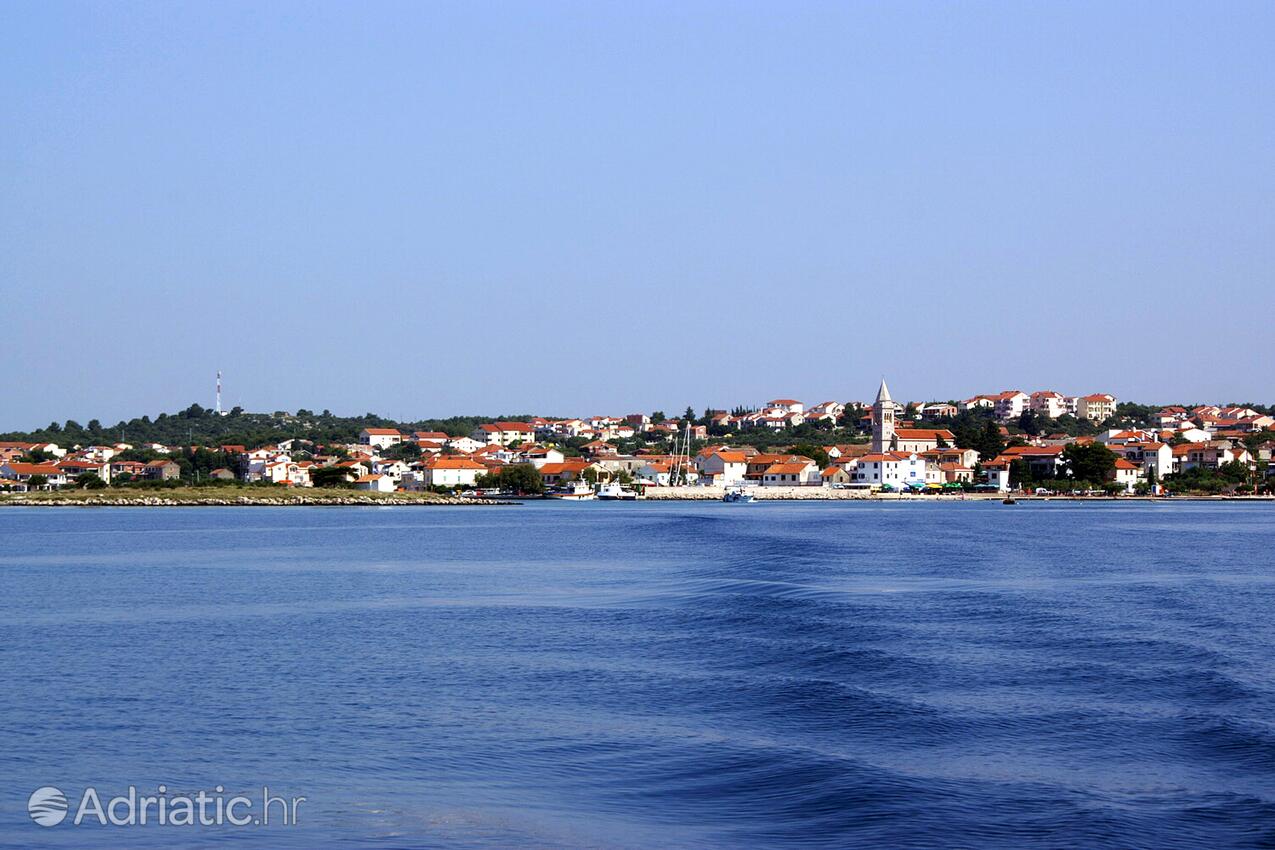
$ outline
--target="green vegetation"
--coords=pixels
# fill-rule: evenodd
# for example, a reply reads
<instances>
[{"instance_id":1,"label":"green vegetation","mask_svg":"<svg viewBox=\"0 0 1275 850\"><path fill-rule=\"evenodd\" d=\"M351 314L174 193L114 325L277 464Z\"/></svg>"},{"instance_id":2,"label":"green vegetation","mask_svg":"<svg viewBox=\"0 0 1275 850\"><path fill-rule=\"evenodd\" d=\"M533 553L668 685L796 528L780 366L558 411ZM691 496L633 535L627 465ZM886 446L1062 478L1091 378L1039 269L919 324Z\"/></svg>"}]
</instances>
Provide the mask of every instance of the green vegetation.
<instances>
[{"instance_id":1,"label":"green vegetation","mask_svg":"<svg viewBox=\"0 0 1275 850\"><path fill-rule=\"evenodd\" d=\"M538 494L544 492L545 486L539 471L531 464L515 464L498 469L491 473L479 476L476 481L476 486L480 488L497 488L504 492L520 494Z\"/></svg>"},{"instance_id":2,"label":"green vegetation","mask_svg":"<svg viewBox=\"0 0 1275 850\"><path fill-rule=\"evenodd\" d=\"M1175 494L1196 493L1217 494L1243 492L1252 492L1258 481L1270 486L1265 477L1265 464L1259 464L1260 468L1255 472L1242 463L1233 461L1222 465L1215 471L1198 467L1182 472L1165 476L1163 483L1168 491Z\"/></svg>"},{"instance_id":3,"label":"green vegetation","mask_svg":"<svg viewBox=\"0 0 1275 850\"><path fill-rule=\"evenodd\" d=\"M1063 448L1062 458L1073 480L1092 482L1105 482L1114 475L1117 459L1117 455L1104 445L1097 443L1086 445L1072 443Z\"/></svg>"},{"instance_id":4,"label":"green vegetation","mask_svg":"<svg viewBox=\"0 0 1275 850\"><path fill-rule=\"evenodd\" d=\"M134 444L156 443L171 446L205 445L216 447L229 444L253 447L299 438L321 444L332 442L355 442L361 429L371 427L396 428L407 433L415 431L440 431L452 436L467 435L479 424L495 420L524 421L531 417L527 414L513 414L496 417L468 416L401 422L369 413L356 417L339 417L326 410L316 413L302 408L293 414L282 411L271 413L247 413L236 407L228 415L220 416L196 403L176 414L161 413L155 420L145 416L107 426L92 419L86 427L71 419L62 424L55 422L39 430L0 434L0 440L90 445L123 442Z\"/></svg>"},{"instance_id":5,"label":"green vegetation","mask_svg":"<svg viewBox=\"0 0 1275 850\"><path fill-rule=\"evenodd\" d=\"M821 470L827 468L831 462L830 457L824 449L816 445L809 443L797 443L792 446L790 450L792 454L808 458L814 461L818 465Z\"/></svg>"},{"instance_id":6,"label":"green vegetation","mask_svg":"<svg viewBox=\"0 0 1275 850\"><path fill-rule=\"evenodd\" d=\"M345 467L329 467L311 468L310 479L314 487L327 488L349 488L353 486L350 480L349 472Z\"/></svg>"},{"instance_id":7,"label":"green vegetation","mask_svg":"<svg viewBox=\"0 0 1275 850\"><path fill-rule=\"evenodd\" d=\"M118 505L141 504L158 500L162 503L193 504L359 504L364 503L427 504L444 501L439 495L432 493L379 493L344 489L290 488L276 486L237 485L225 482L221 485L194 486L154 482L154 486L142 486L99 490L83 489L64 489L52 491L0 493L0 505L11 503L23 504L30 503Z\"/></svg>"}]
</instances>

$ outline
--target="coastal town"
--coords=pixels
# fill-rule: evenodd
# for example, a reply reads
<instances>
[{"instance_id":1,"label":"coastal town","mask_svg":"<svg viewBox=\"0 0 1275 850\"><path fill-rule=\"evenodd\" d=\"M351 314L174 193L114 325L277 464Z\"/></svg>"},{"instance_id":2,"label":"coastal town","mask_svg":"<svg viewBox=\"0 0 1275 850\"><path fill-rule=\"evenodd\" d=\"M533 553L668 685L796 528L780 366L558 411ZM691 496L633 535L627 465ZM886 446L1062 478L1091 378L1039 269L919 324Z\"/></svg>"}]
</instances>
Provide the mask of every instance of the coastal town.
<instances>
[{"instance_id":1,"label":"coastal town","mask_svg":"<svg viewBox=\"0 0 1275 850\"><path fill-rule=\"evenodd\" d=\"M1226 405L1147 407L1122 403L1108 393L1069 396L1055 391L1003 391L955 401L897 402L883 378L872 402L805 402L781 397L755 407L667 418L663 413L479 422L467 430L408 430L398 427L364 427L344 442L293 437L259 445L229 442L64 444L50 439L0 441L0 491L21 492L84 488L247 485L289 488L341 488L381 493L439 492L481 495L542 495L572 499L665 496L751 498L747 493L781 496L978 493L1157 495L1194 492L1252 494L1269 492L1275 418L1267 407ZM219 408L199 415L225 416Z\"/></svg>"}]
</instances>

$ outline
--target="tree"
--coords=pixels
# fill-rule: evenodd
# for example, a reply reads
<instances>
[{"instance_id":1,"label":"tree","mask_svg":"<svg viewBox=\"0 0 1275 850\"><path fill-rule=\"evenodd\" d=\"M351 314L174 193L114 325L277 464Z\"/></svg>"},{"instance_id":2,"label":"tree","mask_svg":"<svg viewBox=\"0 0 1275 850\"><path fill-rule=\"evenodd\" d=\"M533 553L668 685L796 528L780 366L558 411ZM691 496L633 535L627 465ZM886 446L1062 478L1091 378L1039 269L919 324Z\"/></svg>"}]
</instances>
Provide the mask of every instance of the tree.
<instances>
[{"instance_id":1,"label":"tree","mask_svg":"<svg viewBox=\"0 0 1275 850\"><path fill-rule=\"evenodd\" d=\"M683 415L683 422L686 423L695 424L696 418L693 408L689 405L688 405Z\"/></svg>"},{"instance_id":2,"label":"tree","mask_svg":"<svg viewBox=\"0 0 1275 850\"><path fill-rule=\"evenodd\" d=\"M517 464L502 467L487 475L480 476L477 482L478 487L497 487L503 491L520 494L536 494L544 492L544 483L539 471L530 464Z\"/></svg>"},{"instance_id":3,"label":"tree","mask_svg":"<svg viewBox=\"0 0 1275 850\"><path fill-rule=\"evenodd\" d=\"M817 463L821 470L826 468L831 462L827 453L823 448L813 444L807 443L800 443L792 446L791 450L792 454L809 458Z\"/></svg>"},{"instance_id":4,"label":"tree","mask_svg":"<svg viewBox=\"0 0 1275 850\"><path fill-rule=\"evenodd\" d=\"M1075 443L1069 444L1063 449L1062 457L1074 480L1101 484L1114 474L1117 458L1116 454L1102 444L1096 442L1086 445Z\"/></svg>"},{"instance_id":5,"label":"tree","mask_svg":"<svg viewBox=\"0 0 1275 850\"><path fill-rule=\"evenodd\" d=\"M349 486L349 478L347 470L342 467L331 466L314 469L309 476L314 487L321 488L340 488Z\"/></svg>"},{"instance_id":6,"label":"tree","mask_svg":"<svg viewBox=\"0 0 1275 850\"><path fill-rule=\"evenodd\" d=\"M994 420L988 418L982 430L975 439L974 443L971 447L977 449L981 459L992 459L1002 453L1005 445L1000 433L999 427Z\"/></svg>"},{"instance_id":7,"label":"tree","mask_svg":"<svg viewBox=\"0 0 1275 850\"><path fill-rule=\"evenodd\" d=\"M77 485L84 489L103 489L108 486L106 482L99 477L96 473L88 472L80 475L76 478Z\"/></svg>"},{"instance_id":8,"label":"tree","mask_svg":"<svg viewBox=\"0 0 1275 850\"><path fill-rule=\"evenodd\" d=\"M410 442L401 442L383 451L382 456L388 459L418 459L421 455L421 449L417 444Z\"/></svg>"},{"instance_id":9,"label":"tree","mask_svg":"<svg viewBox=\"0 0 1275 850\"><path fill-rule=\"evenodd\" d=\"M650 418L651 424L658 424L664 422L666 419L665 413L661 410L652 412Z\"/></svg>"},{"instance_id":10,"label":"tree","mask_svg":"<svg viewBox=\"0 0 1275 850\"><path fill-rule=\"evenodd\" d=\"M1025 409L1019 417L1018 422L1018 427L1025 433L1031 436L1035 436L1041 433L1041 429L1040 417L1036 412L1030 409Z\"/></svg>"},{"instance_id":11,"label":"tree","mask_svg":"<svg viewBox=\"0 0 1275 850\"><path fill-rule=\"evenodd\" d=\"M48 484L48 480L46 476L39 474L33 474L27 480L27 484L30 489L37 489L45 486Z\"/></svg>"}]
</instances>

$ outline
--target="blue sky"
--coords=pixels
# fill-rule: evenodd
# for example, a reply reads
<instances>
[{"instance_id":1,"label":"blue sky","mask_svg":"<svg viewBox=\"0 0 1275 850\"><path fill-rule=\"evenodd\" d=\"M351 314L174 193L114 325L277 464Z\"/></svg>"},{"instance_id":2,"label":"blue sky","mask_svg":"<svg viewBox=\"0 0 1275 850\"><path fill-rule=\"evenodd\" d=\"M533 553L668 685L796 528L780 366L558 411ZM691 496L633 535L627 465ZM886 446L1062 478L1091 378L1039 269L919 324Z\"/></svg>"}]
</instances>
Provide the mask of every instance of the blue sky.
<instances>
[{"instance_id":1,"label":"blue sky","mask_svg":"<svg viewBox=\"0 0 1275 850\"><path fill-rule=\"evenodd\" d=\"M226 401L254 410L310 408L408 418L522 411L569 415L757 403L773 397L867 399L884 373L898 398L960 397L1008 388L1103 392L1144 401L1274 400L1269 352L1275 303L1275 64L1268 50L1275 14L1271 3L785 3L6 4L0 19L0 280L9 319L0 338L0 429L37 427L57 418L106 421L211 402L214 371L225 371Z\"/></svg>"}]
</instances>

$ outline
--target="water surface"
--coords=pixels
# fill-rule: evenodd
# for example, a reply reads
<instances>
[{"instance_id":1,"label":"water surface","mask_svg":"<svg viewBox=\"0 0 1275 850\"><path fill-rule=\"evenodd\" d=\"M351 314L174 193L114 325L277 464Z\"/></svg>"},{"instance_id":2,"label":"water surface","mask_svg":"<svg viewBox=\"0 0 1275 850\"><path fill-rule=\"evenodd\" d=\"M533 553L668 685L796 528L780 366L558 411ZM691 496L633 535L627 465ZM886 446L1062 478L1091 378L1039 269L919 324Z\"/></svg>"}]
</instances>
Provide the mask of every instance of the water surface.
<instances>
[{"instance_id":1,"label":"water surface","mask_svg":"<svg viewBox=\"0 0 1275 850\"><path fill-rule=\"evenodd\" d=\"M533 504L518 508L341 508L3 509L0 527L0 847L984 847L1273 847L1275 839L1275 514L1269 504L904 503L758 503ZM175 789L273 790L306 797L296 827L37 827L26 815L27 794L41 785L122 793L130 783L149 793L161 782Z\"/></svg>"}]
</instances>

